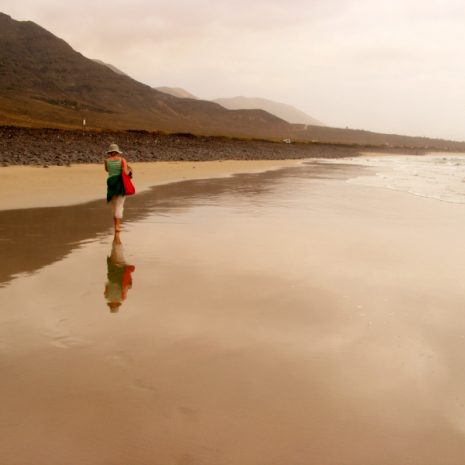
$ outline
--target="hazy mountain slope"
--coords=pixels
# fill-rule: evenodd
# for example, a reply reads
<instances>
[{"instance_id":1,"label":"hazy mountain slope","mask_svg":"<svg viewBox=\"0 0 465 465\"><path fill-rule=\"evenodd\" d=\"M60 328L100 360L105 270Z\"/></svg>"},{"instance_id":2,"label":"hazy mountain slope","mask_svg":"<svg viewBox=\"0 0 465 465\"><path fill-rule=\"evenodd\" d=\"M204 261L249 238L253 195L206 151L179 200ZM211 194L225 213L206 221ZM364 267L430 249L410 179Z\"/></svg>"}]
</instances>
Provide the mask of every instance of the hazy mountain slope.
<instances>
[{"instance_id":1,"label":"hazy mountain slope","mask_svg":"<svg viewBox=\"0 0 465 465\"><path fill-rule=\"evenodd\" d=\"M227 98L219 98L212 101L218 103L228 109L262 109L290 123L297 124L301 124L321 126L324 124L300 110L290 105L261 98L237 96L239 97Z\"/></svg>"},{"instance_id":2,"label":"hazy mountain slope","mask_svg":"<svg viewBox=\"0 0 465 465\"><path fill-rule=\"evenodd\" d=\"M181 88L175 87L157 87L156 90L179 98L184 98L197 99L199 98L189 92Z\"/></svg>"},{"instance_id":3,"label":"hazy mountain slope","mask_svg":"<svg viewBox=\"0 0 465 465\"><path fill-rule=\"evenodd\" d=\"M93 59L93 61L99 64L104 65L116 73L121 75L128 76L128 75L113 65L108 63L106 63L98 59Z\"/></svg>"},{"instance_id":4,"label":"hazy mountain slope","mask_svg":"<svg viewBox=\"0 0 465 465\"><path fill-rule=\"evenodd\" d=\"M4 14L0 15L0 122L33 125L80 126L83 117L91 127L155 129L174 131L191 131L201 133L267 136L280 133L287 123L263 111L229 111L217 104L200 100L180 99L153 89L124 75L117 74L106 66L86 58L74 50L65 42L34 23L16 21Z\"/></svg>"},{"instance_id":5,"label":"hazy mountain slope","mask_svg":"<svg viewBox=\"0 0 465 465\"><path fill-rule=\"evenodd\" d=\"M0 124L47 127L79 128L84 117L88 127L95 128L161 130L169 132L190 132L198 134L240 136L281 140L288 137L293 140L418 147L440 147L446 150L458 145L442 140L380 134L371 132L322 127L304 124L290 124L263 110L228 110L216 103L188 98L178 98L156 90L124 75L117 74L107 66L86 58L74 50L65 42L34 23L16 21L0 12Z\"/></svg>"}]
</instances>

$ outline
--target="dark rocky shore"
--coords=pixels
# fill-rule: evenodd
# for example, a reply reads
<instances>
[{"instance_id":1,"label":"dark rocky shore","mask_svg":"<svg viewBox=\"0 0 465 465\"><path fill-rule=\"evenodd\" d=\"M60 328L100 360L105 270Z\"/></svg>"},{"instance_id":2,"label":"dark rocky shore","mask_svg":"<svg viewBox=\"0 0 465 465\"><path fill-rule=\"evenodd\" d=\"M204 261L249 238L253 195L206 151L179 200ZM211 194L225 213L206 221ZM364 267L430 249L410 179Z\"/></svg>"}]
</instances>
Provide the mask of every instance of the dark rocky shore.
<instances>
[{"instance_id":1,"label":"dark rocky shore","mask_svg":"<svg viewBox=\"0 0 465 465\"><path fill-rule=\"evenodd\" d=\"M109 143L117 143L124 152L128 160L135 162L164 161L201 161L226 159L243 160L320 158L338 158L357 155L362 151L422 154L421 150L410 148L395 149L391 148L351 146L347 145L310 143L293 143L275 142L260 140L247 140L222 137L210 137L187 134L169 134L141 131L90 131L30 128L3 126L0 130L0 162L1 166L16 165L65 165L81 163L100 163L103 159Z\"/></svg>"}]
</instances>

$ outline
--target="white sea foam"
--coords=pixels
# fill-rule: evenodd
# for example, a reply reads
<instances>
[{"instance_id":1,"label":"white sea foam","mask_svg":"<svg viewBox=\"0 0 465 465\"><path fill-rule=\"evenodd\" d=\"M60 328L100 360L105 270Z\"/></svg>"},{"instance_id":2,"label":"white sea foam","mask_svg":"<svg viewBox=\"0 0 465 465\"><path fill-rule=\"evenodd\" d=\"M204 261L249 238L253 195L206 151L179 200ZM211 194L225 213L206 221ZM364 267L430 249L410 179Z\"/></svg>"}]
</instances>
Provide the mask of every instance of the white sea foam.
<instances>
[{"instance_id":1,"label":"white sea foam","mask_svg":"<svg viewBox=\"0 0 465 465\"><path fill-rule=\"evenodd\" d=\"M389 188L395 190L407 192L415 195L453 203L465 204L465 154L441 154L439 155L413 156L402 155L382 156L368 156L346 159L344 163L369 167L375 169L376 175L361 176L350 179L348 182L360 185ZM331 163L340 163L340 160L327 160Z\"/></svg>"}]
</instances>

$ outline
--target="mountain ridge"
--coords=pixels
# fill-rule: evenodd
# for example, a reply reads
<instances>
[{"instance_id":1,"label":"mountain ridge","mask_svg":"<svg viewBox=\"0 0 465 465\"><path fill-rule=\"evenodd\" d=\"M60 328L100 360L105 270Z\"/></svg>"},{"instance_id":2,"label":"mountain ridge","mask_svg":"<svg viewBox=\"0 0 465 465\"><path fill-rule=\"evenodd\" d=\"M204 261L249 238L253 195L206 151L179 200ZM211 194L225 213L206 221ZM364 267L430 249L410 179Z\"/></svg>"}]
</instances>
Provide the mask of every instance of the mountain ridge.
<instances>
[{"instance_id":1,"label":"mountain ridge","mask_svg":"<svg viewBox=\"0 0 465 465\"><path fill-rule=\"evenodd\" d=\"M30 21L17 21L0 12L0 125L8 125L32 127L80 128L85 118L88 128L99 130L125 130L129 129L171 132L188 132L199 135L258 138L280 141L284 139L306 142L425 148L430 147L451 150L465 147L465 143L436 139L375 133L369 131L335 128L301 124L291 124L263 110L228 110L216 103L188 98L178 98L159 91L128 76L118 74L105 65L85 57L64 41L40 26Z\"/></svg>"},{"instance_id":2,"label":"mountain ridge","mask_svg":"<svg viewBox=\"0 0 465 465\"><path fill-rule=\"evenodd\" d=\"M79 127L84 118L91 127L100 128L188 131L218 134L225 132L240 135L266 135L279 134L286 126L285 122L263 111L245 111L231 112L212 102L180 99L158 91L127 76L116 73L106 65L87 58L73 49L64 41L31 21L17 21L0 12L0 123L34 125L51 124L61 127Z\"/></svg>"},{"instance_id":3,"label":"mountain ridge","mask_svg":"<svg viewBox=\"0 0 465 465\"><path fill-rule=\"evenodd\" d=\"M161 87L156 87L155 89L161 92L180 98L186 98L198 100L198 97L197 97L191 93L184 89L179 87L171 87L163 86Z\"/></svg>"},{"instance_id":4,"label":"mountain ridge","mask_svg":"<svg viewBox=\"0 0 465 465\"><path fill-rule=\"evenodd\" d=\"M325 126L323 123L295 107L289 104L259 97L252 97L236 96L238 97L224 98L218 98L213 100L213 102L217 103L228 109L262 109L292 124L301 124L317 126Z\"/></svg>"},{"instance_id":5,"label":"mountain ridge","mask_svg":"<svg viewBox=\"0 0 465 465\"><path fill-rule=\"evenodd\" d=\"M111 64L98 59L93 59L94 62L104 65L116 73L121 75L128 76L130 76L115 66Z\"/></svg>"}]
</instances>

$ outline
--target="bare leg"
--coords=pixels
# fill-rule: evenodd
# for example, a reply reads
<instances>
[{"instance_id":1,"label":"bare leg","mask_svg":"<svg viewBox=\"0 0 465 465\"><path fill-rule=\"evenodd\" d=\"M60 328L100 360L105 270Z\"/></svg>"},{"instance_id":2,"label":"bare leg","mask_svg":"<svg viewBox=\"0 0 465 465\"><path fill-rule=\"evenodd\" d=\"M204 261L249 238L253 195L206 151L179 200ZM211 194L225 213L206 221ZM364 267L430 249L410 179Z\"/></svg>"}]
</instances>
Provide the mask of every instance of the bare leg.
<instances>
[{"instance_id":1,"label":"bare leg","mask_svg":"<svg viewBox=\"0 0 465 465\"><path fill-rule=\"evenodd\" d=\"M114 225L115 233L117 233L121 231L121 219L119 218L114 218Z\"/></svg>"}]
</instances>

